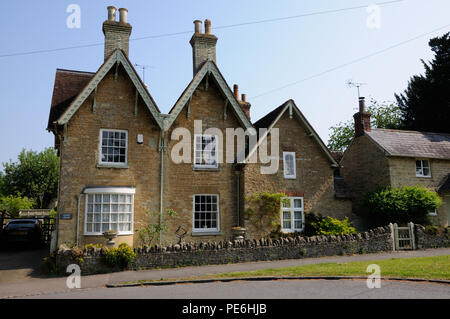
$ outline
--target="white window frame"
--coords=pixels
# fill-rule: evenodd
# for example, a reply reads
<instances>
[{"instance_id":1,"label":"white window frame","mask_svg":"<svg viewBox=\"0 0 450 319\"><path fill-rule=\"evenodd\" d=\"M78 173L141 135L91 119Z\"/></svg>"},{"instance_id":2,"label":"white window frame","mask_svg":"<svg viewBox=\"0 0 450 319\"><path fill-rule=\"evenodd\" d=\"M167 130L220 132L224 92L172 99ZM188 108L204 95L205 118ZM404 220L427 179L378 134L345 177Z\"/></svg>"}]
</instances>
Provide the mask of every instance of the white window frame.
<instances>
[{"instance_id":1,"label":"white window frame","mask_svg":"<svg viewBox=\"0 0 450 319\"><path fill-rule=\"evenodd\" d=\"M98 148L99 152L99 165L104 166L123 167L127 167L128 163L128 131L126 130L110 129L100 129L99 140L99 144ZM102 158L102 146L103 132L114 132L125 133L125 162L113 162L103 161Z\"/></svg>"},{"instance_id":2,"label":"white window frame","mask_svg":"<svg viewBox=\"0 0 450 319\"><path fill-rule=\"evenodd\" d=\"M283 152L283 170L284 178L287 179L295 179L296 177L296 163L295 152ZM292 155L293 157L293 171L294 173L289 175L288 173L287 175L288 170L287 167L288 169L286 158L288 155Z\"/></svg>"},{"instance_id":3,"label":"white window frame","mask_svg":"<svg viewBox=\"0 0 450 319\"><path fill-rule=\"evenodd\" d=\"M193 206L192 223L192 227L193 233L201 233L220 232L220 206L219 199L220 199L218 194L194 194L193 197ZM196 214L195 205L195 200L197 196L212 196L216 197L216 201L217 205L216 228L196 228L195 225L195 212Z\"/></svg>"},{"instance_id":4,"label":"white window frame","mask_svg":"<svg viewBox=\"0 0 450 319\"><path fill-rule=\"evenodd\" d=\"M431 216L437 216L438 215L437 210L438 209L435 209L431 211L428 211L428 215Z\"/></svg>"},{"instance_id":5,"label":"white window frame","mask_svg":"<svg viewBox=\"0 0 450 319\"><path fill-rule=\"evenodd\" d=\"M415 159L415 165L416 177L431 177L431 164L429 159L422 159L419 158ZM428 167L429 173L428 175L424 175L423 172L424 165L422 164L426 161L428 163ZM422 172L420 173L417 172L417 161L420 161L420 168Z\"/></svg>"},{"instance_id":6,"label":"white window frame","mask_svg":"<svg viewBox=\"0 0 450 319\"><path fill-rule=\"evenodd\" d=\"M101 195L102 197L101 205L103 205L103 195L114 195L121 196L119 195L131 196L131 212L125 212L127 213L131 213L130 230L128 231L120 231L117 229L119 235L134 235L134 196L135 190L134 188L118 187L100 187L96 188L89 188L84 190L85 198L84 224L84 235L89 236L103 236L102 226L103 222L100 220L100 232L95 232L93 227L91 232L87 230L88 218L88 198L90 195L93 196L95 201L95 195ZM116 222L119 223L119 215ZM119 201L116 205L120 205ZM120 214L119 210L116 214ZM111 216L111 209L109 212ZM94 218L94 212L92 212ZM94 222L91 223L94 225ZM103 214L103 212L100 213Z\"/></svg>"},{"instance_id":7,"label":"white window frame","mask_svg":"<svg viewBox=\"0 0 450 319\"><path fill-rule=\"evenodd\" d=\"M282 202L281 207L280 217L281 223L281 230L283 233L287 233L300 232L304 230L305 221L304 218L304 198L302 197L285 197L282 199L288 199L289 201L289 207L284 207ZM284 212L290 212L290 216L291 226L290 228L284 228L283 218ZM301 215L302 227L300 228L296 228L295 225L295 212L297 211L301 211ZM294 205L294 200L296 199L300 199L301 201L301 208L295 208Z\"/></svg>"},{"instance_id":8,"label":"white window frame","mask_svg":"<svg viewBox=\"0 0 450 319\"><path fill-rule=\"evenodd\" d=\"M194 134L194 157L193 155L194 161L194 168L218 168L218 152L219 144L218 146L219 141L217 135L199 134ZM214 137L215 143L215 163L214 165L208 164L198 164L197 161L197 138L200 137L203 139L203 137L210 137L208 138ZM203 158L203 150L201 150L202 152L202 160Z\"/></svg>"}]
</instances>

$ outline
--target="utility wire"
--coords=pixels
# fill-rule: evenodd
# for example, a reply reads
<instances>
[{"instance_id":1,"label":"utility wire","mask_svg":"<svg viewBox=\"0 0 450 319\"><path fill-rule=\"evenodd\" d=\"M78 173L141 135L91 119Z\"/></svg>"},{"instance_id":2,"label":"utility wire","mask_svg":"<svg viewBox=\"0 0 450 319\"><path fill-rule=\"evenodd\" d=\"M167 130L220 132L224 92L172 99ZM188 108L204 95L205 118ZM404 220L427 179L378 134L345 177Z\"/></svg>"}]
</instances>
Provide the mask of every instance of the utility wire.
<instances>
[{"instance_id":1,"label":"utility wire","mask_svg":"<svg viewBox=\"0 0 450 319\"><path fill-rule=\"evenodd\" d=\"M341 12L365 8L367 8L367 5L363 5L359 6L356 6L330 10L320 11L297 15L270 19L260 20L228 25L218 26L212 29L224 29L243 26L249 25L266 23L286 20L302 18L310 16L322 15ZM0 58L4 58L9 57L30 55L34 54L47 53L68 50L91 47L100 46L105 43L102 42L58 48L37 50L23 52L4 54L0 55ZM146 36L134 38L131 38L130 41L136 41L148 39L152 39L168 37L192 33L192 30L188 31L185 31ZM408 0L394 0L393 1L389 1L374 3L379 6L402 2Z\"/></svg>"},{"instance_id":2,"label":"utility wire","mask_svg":"<svg viewBox=\"0 0 450 319\"><path fill-rule=\"evenodd\" d=\"M450 24L446 25L433 30L416 36L407 40L398 43L364 56L345 63L331 68L321 72L304 78L271 90L262 93L248 98L251 99L255 99L278 91L298 84L323 75L361 61L380 54L413 41L428 35L446 28L450 28Z\"/></svg>"}]
</instances>

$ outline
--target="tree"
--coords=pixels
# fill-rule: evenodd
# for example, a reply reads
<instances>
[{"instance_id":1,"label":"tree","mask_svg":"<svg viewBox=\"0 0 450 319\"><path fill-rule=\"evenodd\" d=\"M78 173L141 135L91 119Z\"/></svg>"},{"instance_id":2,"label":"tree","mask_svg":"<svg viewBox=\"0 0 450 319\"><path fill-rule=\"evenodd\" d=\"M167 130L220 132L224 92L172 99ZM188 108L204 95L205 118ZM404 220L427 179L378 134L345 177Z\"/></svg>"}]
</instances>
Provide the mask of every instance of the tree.
<instances>
[{"instance_id":1,"label":"tree","mask_svg":"<svg viewBox=\"0 0 450 319\"><path fill-rule=\"evenodd\" d=\"M402 119L399 106L394 103L385 102L381 103L371 98L370 105L367 110L371 115L371 127L376 128L397 129L402 127ZM346 123L341 122L335 126L330 127L331 132L329 136L328 147L330 150L337 151L344 151L350 144L354 136L354 121L349 119Z\"/></svg>"},{"instance_id":2,"label":"tree","mask_svg":"<svg viewBox=\"0 0 450 319\"><path fill-rule=\"evenodd\" d=\"M400 95L395 94L398 103L404 120L404 129L433 132L450 133L450 38L450 32L440 37L433 38L429 41L429 45L434 53L434 58L429 64L421 60L425 70L425 74L412 76L408 84L407 89Z\"/></svg>"},{"instance_id":3,"label":"tree","mask_svg":"<svg viewBox=\"0 0 450 319\"><path fill-rule=\"evenodd\" d=\"M7 196L2 196L0 199L0 210L6 210L9 215L13 217L18 217L19 213L20 210L33 208L35 206L35 202L25 197L21 197L20 195L14 196L15 195L11 195Z\"/></svg>"},{"instance_id":4,"label":"tree","mask_svg":"<svg viewBox=\"0 0 450 319\"><path fill-rule=\"evenodd\" d=\"M50 204L51 200L57 197L59 173L59 159L54 148L48 148L40 152L22 150L18 157L18 162L3 163L4 170L4 174L1 180L1 188L0 193L4 196L20 194L35 202L38 208L46 208Z\"/></svg>"}]
</instances>

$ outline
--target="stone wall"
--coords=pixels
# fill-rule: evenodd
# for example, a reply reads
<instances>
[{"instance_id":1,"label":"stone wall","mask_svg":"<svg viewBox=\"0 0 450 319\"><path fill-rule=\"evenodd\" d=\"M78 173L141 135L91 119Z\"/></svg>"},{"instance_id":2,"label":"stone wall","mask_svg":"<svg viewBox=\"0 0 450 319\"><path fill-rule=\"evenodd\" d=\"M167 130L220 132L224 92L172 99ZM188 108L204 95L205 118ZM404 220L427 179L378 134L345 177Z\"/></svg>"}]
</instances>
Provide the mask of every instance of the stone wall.
<instances>
[{"instance_id":1,"label":"stone wall","mask_svg":"<svg viewBox=\"0 0 450 319\"><path fill-rule=\"evenodd\" d=\"M299 237L292 237L276 239L266 239L225 242L209 242L177 244L164 247L159 246L135 248L136 259L128 268L133 269L158 268L197 265L215 264L290 259L351 254L374 253L388 251L392 251L393 245L390 227L386 226L373 229L367 232L350 235ZM117 270L104 264L103 249L84 249L83 255L82 272L88 274ZM77 263L71 250L62 245L57 254L57 265L60 272L64 273L68 264Z\"/></svg>"},{"instance_id":2,"label":"stone wall","mask_svg":"<svg viewBox=\"0 0 450 319\"><path fill-rule=\"evenodd\" d=\"M425 227L421 225L415 225L415 233L416 245L417 249L437 248L446 247L450 247L450 234L448 228L438 227Z\"/></svg>"}]
</instances>

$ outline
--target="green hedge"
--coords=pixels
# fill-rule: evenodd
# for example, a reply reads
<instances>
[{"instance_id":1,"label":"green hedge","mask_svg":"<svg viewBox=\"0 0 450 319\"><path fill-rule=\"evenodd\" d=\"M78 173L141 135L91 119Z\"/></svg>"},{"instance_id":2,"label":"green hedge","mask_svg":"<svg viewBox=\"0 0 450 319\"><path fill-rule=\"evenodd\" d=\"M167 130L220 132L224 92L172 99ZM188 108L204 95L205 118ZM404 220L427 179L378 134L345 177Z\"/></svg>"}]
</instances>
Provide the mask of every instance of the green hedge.
<instances>
[{"instance_id":1,"label":"green hedge","mask_svg":"<svg viewBox=\"0 0 450 319\"><path fill-rule=\"evenodd\" d=\"M385 188L365 194L362 201L365 211L363 214L371 221L379 225L385 225L391 222L393 223L404 224L411 222L419 224L429 225L431 222L429 218L428 212L437 209L443 202L436 193L424 187L416 186L404 186L396 188Z\"/></svg>"}]
</instances>

